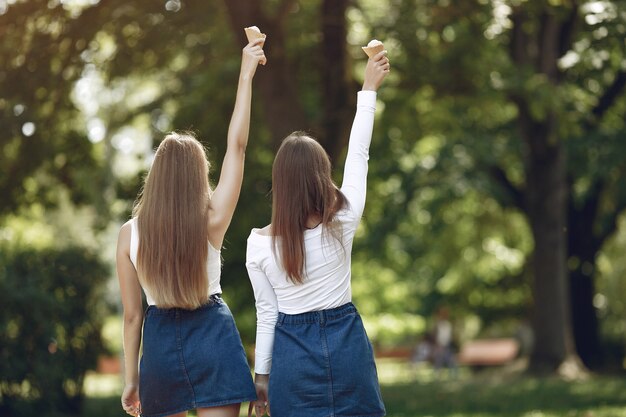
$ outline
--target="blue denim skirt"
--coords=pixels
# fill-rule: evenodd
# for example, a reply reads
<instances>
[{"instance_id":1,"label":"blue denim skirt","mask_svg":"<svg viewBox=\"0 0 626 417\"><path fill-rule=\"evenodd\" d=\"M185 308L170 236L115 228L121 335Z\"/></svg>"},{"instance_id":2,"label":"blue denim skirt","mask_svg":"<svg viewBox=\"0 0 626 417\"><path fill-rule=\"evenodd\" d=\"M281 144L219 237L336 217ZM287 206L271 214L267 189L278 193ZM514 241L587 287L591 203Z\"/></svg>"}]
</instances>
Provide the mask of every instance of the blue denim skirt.
<instances>
[{"instance_id":1,"label":"blue denim skirt","mask_svg":"<svg viewBox=\"0 0 626 417\"><path fill-rule=\"evenodd\" d=\"M275 331L272 362L269 381L269 401L272 417L362 417L385 416L385 410L380 391L372 347L367 336L360 316L352 302L333 309L290 315L279 313Z\"/></svg>"},{"instance_id":2,"label":"blue denim skirt","mask_svg":"<svg viewBox=\"0 0 626 417\"><path fill-rule=\"evenodd\" d=\"M143 330L143 352L140 363L140 373L139 392L143 417L159 417L197 408L221 406L255 400L256 394L250 371L240 337L232 315L226 303L219 297L213 295L211 303L194 310L187 310L175 308L165 309L149 306L145 314Z\"/></svg>"}]
</instances>

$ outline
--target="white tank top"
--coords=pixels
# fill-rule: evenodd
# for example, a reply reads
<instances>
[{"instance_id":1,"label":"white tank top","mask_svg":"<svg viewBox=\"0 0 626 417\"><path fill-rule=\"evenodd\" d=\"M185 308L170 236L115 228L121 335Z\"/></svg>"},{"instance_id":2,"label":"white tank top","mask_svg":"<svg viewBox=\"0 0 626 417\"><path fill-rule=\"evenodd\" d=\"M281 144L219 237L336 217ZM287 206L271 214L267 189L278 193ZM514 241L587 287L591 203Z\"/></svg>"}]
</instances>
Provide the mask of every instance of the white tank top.
<instances>
[{"instance_id":1,"label":"white tank top","mask_svg":"<svg viewBox=\"0 0 626 417\"><path fill-rule=\"evenodd\" d=\"M207 272L209 283L209 296L215 294L219 294L222 292L220 284L221 266L221 260L220 251L214 248L209 241L208 249ZM130 260L137 271L137 258L139 243L139 234L137 218L133 218L131 222ZM143 291L145 292L148 305L155 305L155 302L147 290L142 286Z\"/></svg>"}]
</instances>

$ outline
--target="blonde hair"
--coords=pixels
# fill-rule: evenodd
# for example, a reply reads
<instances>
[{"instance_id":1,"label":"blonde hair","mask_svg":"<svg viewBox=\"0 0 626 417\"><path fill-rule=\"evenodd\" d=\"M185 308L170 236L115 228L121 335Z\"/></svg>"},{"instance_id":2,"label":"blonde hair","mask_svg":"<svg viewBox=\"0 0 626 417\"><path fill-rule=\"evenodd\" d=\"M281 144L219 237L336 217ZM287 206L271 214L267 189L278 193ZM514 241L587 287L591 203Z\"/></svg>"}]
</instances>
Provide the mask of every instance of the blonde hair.
<instances>
[{"instance_id":1,"label":"blonde hair","mask_svg":"<svg viewBox=\"0 0 626 417\"><path fill-rule=\"evenodd\" d=\"M137 260L138 277L142 285L150 294L159 308L173 308L195 309L208 301L208 280L206 263L208 255L208 217L210 198L210 191L208 175L209 165L204 148L193 135L186 133L182 134L173 132L167 135L157 149L152 166L145 180L143 188L133 209L133 216L137 217L140 239Z\"/></svg>"}]
</instances>

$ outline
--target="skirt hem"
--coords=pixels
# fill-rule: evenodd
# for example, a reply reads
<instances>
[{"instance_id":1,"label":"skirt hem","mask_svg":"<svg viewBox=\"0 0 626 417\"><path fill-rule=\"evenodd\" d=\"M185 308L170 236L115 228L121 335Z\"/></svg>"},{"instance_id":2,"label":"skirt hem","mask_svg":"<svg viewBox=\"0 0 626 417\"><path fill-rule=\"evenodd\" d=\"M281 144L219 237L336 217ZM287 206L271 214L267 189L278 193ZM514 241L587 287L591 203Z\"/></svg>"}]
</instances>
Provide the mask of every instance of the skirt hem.
<instances>
[{"instance_id":1,"label":"skirt hem","mask_svg":"<svg viewBox=\"0 0 626 417\"><path fill-rule=\"evenodd\" d=\"M180 407L172 411L162 412L153 414L149 414L141 413L141 417L164 417L170 415L179 413L184 411L188 411L195 410L199 408L205 408L218 407L228 405L253 401L257 400L256 396L247 396L240 399L232 399L219 401L198 403L194 405ZM359 416L353 416L356 417L361 417Z\"/></svg>"}]
</instances>

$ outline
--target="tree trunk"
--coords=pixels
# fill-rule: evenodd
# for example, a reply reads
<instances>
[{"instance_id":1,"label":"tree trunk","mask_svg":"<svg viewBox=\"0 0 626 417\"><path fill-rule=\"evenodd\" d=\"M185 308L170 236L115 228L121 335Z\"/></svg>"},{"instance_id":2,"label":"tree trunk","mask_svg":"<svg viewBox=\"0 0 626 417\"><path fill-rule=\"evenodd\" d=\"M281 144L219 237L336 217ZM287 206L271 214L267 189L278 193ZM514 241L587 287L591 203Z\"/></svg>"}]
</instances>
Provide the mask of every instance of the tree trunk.
<instances>
[{"instance_id":1,"label":"tree trunk","mask_svg":"<svg viewBox=\"0 0 626 417\"><path fill-rule=\"evenodd\" d=\"M322 6L322 31L323 37L321 55L323 77L324 103L323 137L318 138L332 159L338 157L348 141L351 124L354 115L356 100L352 85L346 46L347 31L346 24L346 11L348 4L348 0L324 0Z\"/></svg>"},{"instance_id":2,"label":"tree trunk","mask_svg":"<svg viewBox=\"0 0 626 417\"><path fill-rule=\"evenodd\" d=\"M594 226L597 220L602 182L596 182L591 188L582 204L577 206L570 196L569 202L568 235L568 259L570 263L570 294L572 321L576 349L583 363L588 367L593 368L601 365L601 346L599 338L599 324L593 300L595 294L594 279L596 257L601 247L601 241L594 233Z\"/></svg>"},{"instance_id":3,"label":"tree trunk","mask_svg":"<svg viewBox=\"0 0 626 417\"><path fill-rule=\"evenodd\" d=\"M532 318L536 341L531 362L532 368L553 371L573 353L569 307L566 262L567 245L566 232L566 198L565 153L562 144L558 141L551 145L547 145L548 139L544 136L543 140L534 138L528 151L527 166L527 202L528 214L535 243L535 247L532 260L534 308ZM531 146L540 142L542 146Z\"/></svg>"},{"instance_id":4,"label":"tree trunk","mask_svg":"<svg viewBox=\"0 0 626 417\"><path fill-rule=\"evenodd\" d=\"M539 99L530 91L513 93L511 98L518 108L518 127L525 146L526 202L525 206L535 244L531 264L533 275L533 313L531 319L535 335L535 344L530 363L531 370L566 373L574 377L581 372L583 367L574 350L569 299L569 279L567 267L567 194L568 190L566 152L562 141L558 134L559 116L546 108L543 114L531 113L531 102ZM576 13L569 14L569 20L555 14L553 8L535 9L519 6L512 15L513 26L510 47L512 61L521 69L529 69L545 78L552 89L558 86L562 76L557 64L559 58L570 42L571 20L575 18ZM532 33L527 29L531 21L538 25L536 32Z\"/></svg>"},{"instance_id":5,"label":"tree trunk","mask_svg":"<svg viewBox=\"0 0 626 417\"><path fill-rule=\"evenodd\" d=\"M577 352L585 365L590 368L596 368L600 366L602 357L599 336L599 328L597 315L593 300L595 294L593 276L585 269L589 268L592 269L593 259L589 260L582 260L582 267L570 272L570 284L572 320L574 332L574 338Z\"/></svg>"},{"instance_id":6,"label":"tree trunk","mask_svg":"<svg viewBox=\"0 0 626 417\"><path fill-rule=\"evenodd\" d=\"M263 9L259 0L224 0L233 32L241 45L247 42L242 28L256 24L268 37L264 48L268 59L267 68L261 68L257 71L255 84L260 92L264 114L270 130L274 146L278 147L283 138L294 130L314 130L320 134L317 138L332 159L336 160L347 143L348 135L355 109L355 90L348 67L348 59L346 47L346 11L349 0L324 0L321 5L322 41L320 52L320 69L323 82L323 103L318 104L324 108L321 127L313 126L313 121L307 119L300 101L296 74L290 61L286 54L286 39L284 29L284 24L292 4L292 0L283 0L274 16L267 16Z\"/></svg>"},{"instance_id":7,"label":"tree trunk","mask_svg":"<svg viewBox=\"0 0 626 417\"><path fill-rule=\"evenodd\" d=\"M262 9L259 0L225 0L224 4L227 10L234 36L242 46L248 43L243 28L256 25L268 36L264 48L268 61L266 67L260 67L255 76L255 86L259 90L264 114L272 136L272 141L275 148L279 146L283 138L293 131L306 129L308 125L304 111L299 100L296 76L286 55L286 40L283 24L287 14L280 14L274 18L267 17Z\"/></svg>"}]
</instances>

